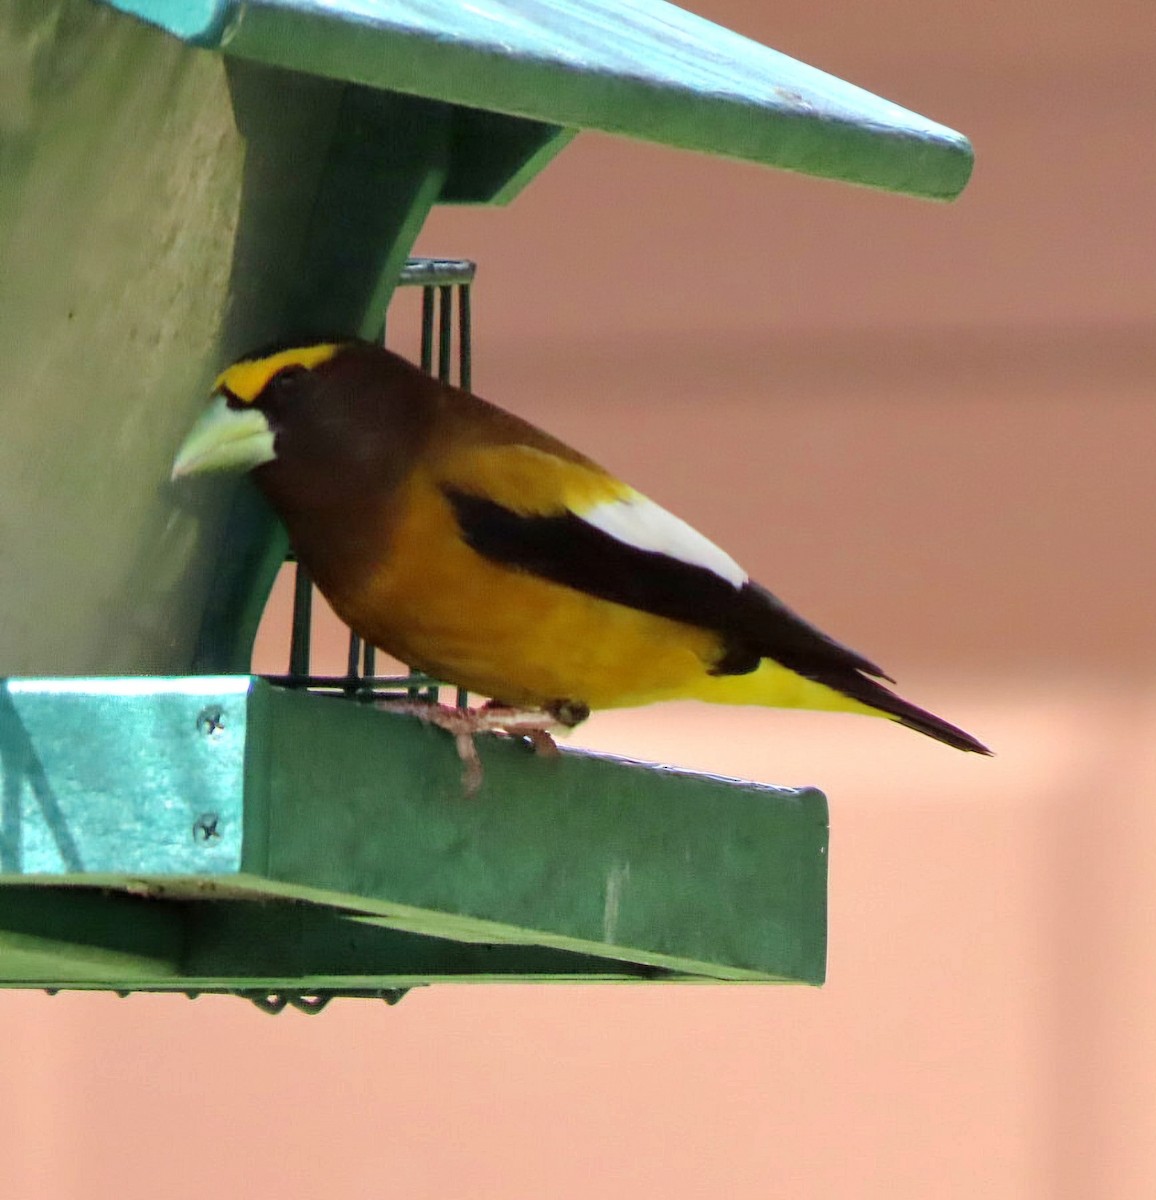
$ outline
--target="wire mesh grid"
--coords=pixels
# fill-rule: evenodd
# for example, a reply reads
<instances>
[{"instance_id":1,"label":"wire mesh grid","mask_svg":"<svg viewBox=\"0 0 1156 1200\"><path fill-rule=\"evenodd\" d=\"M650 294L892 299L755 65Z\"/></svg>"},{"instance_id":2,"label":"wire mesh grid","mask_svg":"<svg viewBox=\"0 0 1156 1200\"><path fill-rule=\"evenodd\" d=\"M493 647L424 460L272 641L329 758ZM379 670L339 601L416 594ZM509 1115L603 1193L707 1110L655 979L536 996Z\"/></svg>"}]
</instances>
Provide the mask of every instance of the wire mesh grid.
<instances>
[{"instance_id":1,"label":"wire mesh grid","mask_svg":"<svg viewBox=\"0 0 1156 1200\"><path fill-rule=\"evenodd\" d=\"M421 288L420 363L423 370L439 379L468 390L472 385L471 288L477 265L471 261L429 258L409 259L399 278L399 288ZM307 572L290 551L287 561L295 565L291 631L287 674L265 676L275 684L345 696L353 700L370 701L403 696L437 702L442 683L414 670L402 675L377 675L377 649L350 630L346 671L343 675L315 675L311 673L314 586ZM456 688L455 704L462 708L468 703L468 692ZM382 334L386 344L390 343L388 317Z\"/></svg>"}]
</instances>

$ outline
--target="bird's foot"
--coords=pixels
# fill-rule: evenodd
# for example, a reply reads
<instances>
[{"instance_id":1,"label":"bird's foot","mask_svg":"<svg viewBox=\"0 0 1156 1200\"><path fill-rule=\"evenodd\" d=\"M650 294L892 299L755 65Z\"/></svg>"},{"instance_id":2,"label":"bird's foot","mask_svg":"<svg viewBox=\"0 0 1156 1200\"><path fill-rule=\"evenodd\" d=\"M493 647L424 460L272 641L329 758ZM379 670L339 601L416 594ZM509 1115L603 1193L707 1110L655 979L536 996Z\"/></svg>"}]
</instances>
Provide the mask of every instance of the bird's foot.
<instances>
[{"instance_id":1,"label":"bird's foot","mask_svg":"<svg viewBox=\"0 0 1156 1200\"><path fill-rule=\"evenodd\" d=\"M483 780L483 769L474 739L478 733L527 738L538 756L556 757L560 754L554 737L567 733L589 715L589 709L584 705L563 701L554 702L540 709L521 709L490 701L478 709L461 708L406 699L381 701L378 706L388 711L411 716L449 732L454 738L457 751L463 765L462 782L467 795L476 794Z\"/></svg>"}]
</instances>

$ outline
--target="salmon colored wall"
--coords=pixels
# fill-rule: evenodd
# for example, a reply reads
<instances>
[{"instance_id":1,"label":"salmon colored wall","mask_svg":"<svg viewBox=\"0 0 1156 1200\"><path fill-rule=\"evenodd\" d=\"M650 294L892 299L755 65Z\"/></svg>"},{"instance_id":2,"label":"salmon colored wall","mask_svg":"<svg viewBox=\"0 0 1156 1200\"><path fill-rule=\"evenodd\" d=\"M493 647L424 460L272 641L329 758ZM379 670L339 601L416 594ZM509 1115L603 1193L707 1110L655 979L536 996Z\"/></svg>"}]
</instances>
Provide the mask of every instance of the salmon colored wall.
<instances>
[{"instance_id":1,"label":"salmon colored wall","mask_svg":"<svg viewBox=\"0 0 1156 1200\"><path fill-rule=\"evenodd\" d=\"M479 259L475 374L479 390L570 439L718 539L775 591L897 674L906 692L991 741L998 758L970 759L894 726L858 718L672 707L598 716L579 732L581 744L781 783L822 785L832 807L830 983L823 989L458 987L411 994L398 1009L346 1001L313 1020L268 1017L231 1000L0 994L5 1043L0 1140L5 1195L49 1200L364 1197L454 1198L723 1197L1147 1200L1156 1190L1156 943L1152 931L1156 769L1153 332L1156 292L1151 90L1156 34L1148 6L1124 0L1070 0L1054 5L698 0L699 11L967 132L979 148L976 179L958 205L938 206L585 135L510 210L438 212L420 248ZM272 624L259 651L263 667L279 667Z\"/></svg>"}]
</instances>

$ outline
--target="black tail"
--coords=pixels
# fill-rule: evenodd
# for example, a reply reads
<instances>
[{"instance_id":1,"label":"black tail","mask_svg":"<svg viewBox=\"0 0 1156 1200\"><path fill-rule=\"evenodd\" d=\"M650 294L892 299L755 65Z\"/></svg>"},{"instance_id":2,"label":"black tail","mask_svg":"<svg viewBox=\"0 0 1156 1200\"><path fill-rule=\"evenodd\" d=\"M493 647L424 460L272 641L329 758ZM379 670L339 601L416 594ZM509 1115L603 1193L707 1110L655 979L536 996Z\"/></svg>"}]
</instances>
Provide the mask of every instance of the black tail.
<instances>
[{"instance_id":1,"label":"black tail","mask_svg":"<svg viewBox=\"0 0 1156 1200\"><path fill-rule=\"evenodd\" d=\"M734 660L734 674L751 669L751 662L767 656L804 676L895 718L901 724L960 750L989 755L993 752L968 733L903 699L877 680L893 681L875 664L831 638L801 618L760 585L748 581L739 595L730 626L723 631L731 637L726 652Z\"/></svg>"},{"instance_id":2,"label":"black tail","mask_svg":"<svg viewBox=\"0 0 1156 1200\"><path fill-rule=\"evenodd\" d=\"M841 691L893 717L901 724L960 750L991 756L992 751L968 733L927 711L905 700L884 686L860 675L853 685L847 686L850 681L846 679L836 686Z\"/></svg>"}]
</instances>

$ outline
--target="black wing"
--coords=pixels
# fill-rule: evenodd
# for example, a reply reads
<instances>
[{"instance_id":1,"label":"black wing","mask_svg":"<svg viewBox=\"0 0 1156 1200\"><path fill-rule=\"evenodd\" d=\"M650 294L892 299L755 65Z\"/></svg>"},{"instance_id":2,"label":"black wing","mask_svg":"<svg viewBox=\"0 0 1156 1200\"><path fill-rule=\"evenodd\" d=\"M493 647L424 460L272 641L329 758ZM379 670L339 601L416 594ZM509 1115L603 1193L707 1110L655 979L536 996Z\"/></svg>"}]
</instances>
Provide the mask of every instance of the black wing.
<instances>
[{"instance_id":1,"label":"black wing","mask_svg":"<svg viewBox=\"0 0 1156 1200\"><path fill-rule=\"evenodd\" d=\"M593 526L572 512L546 516L519 514L488 499L453 488L445 488L465 543L488 559L596 597L711 631L719 635L721 653L710 669L713 674L747 674L767 657L803 676L895 717L899 722L962 750L990 753L972 736L898 696L876 680L889 679L878 666L832 639L797 615L766 589L751 581L738 588L712 571L668 555L634 547Z\"/></svg>"}]
</instances>

